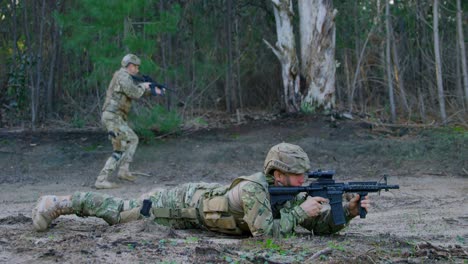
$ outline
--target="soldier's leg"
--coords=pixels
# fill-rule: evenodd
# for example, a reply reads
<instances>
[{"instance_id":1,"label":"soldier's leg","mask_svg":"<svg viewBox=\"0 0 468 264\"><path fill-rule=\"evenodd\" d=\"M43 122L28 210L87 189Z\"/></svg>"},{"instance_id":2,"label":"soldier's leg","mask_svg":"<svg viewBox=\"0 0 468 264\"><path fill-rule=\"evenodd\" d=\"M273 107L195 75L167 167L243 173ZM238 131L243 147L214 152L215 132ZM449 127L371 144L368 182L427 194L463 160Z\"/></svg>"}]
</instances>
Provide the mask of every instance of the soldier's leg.
<instances>
[{"instance_id":1,"label":"soldier's leg","mask_svg":"<svg viewBox=\"0 0 468 264\"><path fill-rule=\"evenodd\" d=\"M72 214L74 213L72 206L71 199L72 195L64 196L47 195L39 198L35 206L32 211L32 215L33 225L36 231L45 231L54 219L61 215Z\"/></svg>"},{"instance_id":2,"label":"soldier's leg","mask_svg":"<svg viewBox=\"0 0 468 264\"><path fill-rule=\"evenodd\" d=\"M122 157L123 153L119 151L114 151L111 156L107 160L103 168L99 174L95 183L95 187L98 189L105 189L116 188L120 187L118 185L114 183L109 181L109 178L116 169L118 166Z\"/></svg>"},{"instance_id":3,"label":"soldier's leg","mask_svg":"<svg viewBox=\"0 0 468 264\"><path fill-rule=\"evenodd\" d=\"M124 142L125 147L124 154L122 158L121 165L119 169L118 176L121 179L131 181L136 181L136 176L131 174L129 167L130 163L133 161L133 157L137 148L139 141L138 137L134 131L126 124L120 128L124 135L125 135Z\"/></svg>"},{"instance_id":4,"label":"soldier's leg","mask_svg":"<svg viewBox=\"0 0 468 264\"><path fill-rule=\"evenodd\" d=\"M101 218L109 224L111 225L119 223L121 220L121 213L124 213L124 210L130 210L139 206L139 203L135 201L125 201L122 199L105 194L93 192L77 192L72 195L66 196L55 196L51 195L43 196L39 199L35 207L32 212L33 226L38 231L45 231L53 220L62 215L71 214L75 214L79 216L92 216Z\"/></svg>"},{"instance_id":5,"label":"soldier's leg","mask_svg":"<svg viewBox=\"0 0 468 264\"><path fill-rule=\"evenodd\" d=\"M119 130L122 125L123 121L119 118L112 115L103 115L102 122L105 126L108 132L109 139L110 139L113 147L113 151L112 155L108 158L103 168L100 172L95 183L95 187L98 189L104 189L115 188L119 187L118 185L109 181L109 178L117 168L120 164L126 147L125 144L125 133Z\"/></svg>"}]
</instances>

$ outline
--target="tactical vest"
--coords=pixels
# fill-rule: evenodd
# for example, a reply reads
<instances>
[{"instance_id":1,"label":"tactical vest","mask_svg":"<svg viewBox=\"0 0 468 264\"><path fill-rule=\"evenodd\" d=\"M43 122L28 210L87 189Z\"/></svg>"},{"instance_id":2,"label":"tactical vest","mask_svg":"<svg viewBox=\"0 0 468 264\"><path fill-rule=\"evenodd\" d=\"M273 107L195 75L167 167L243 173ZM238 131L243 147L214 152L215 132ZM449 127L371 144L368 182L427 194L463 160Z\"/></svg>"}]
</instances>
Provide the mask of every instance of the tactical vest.
<instances>
[{"instance_id":1,"label":"tactical vest","mask_svg":"<svg viewBox=\"0 0 468 264\"><path fill-rule=\"evenodd\" d=\"M122 89L119 82L119 78L128 78L129 73L124 69L122 68L116 72L115 72L110 84L106 93L106 98L103 107L103 112L105 111L109 112L114 113L120 116L126 121L130 110L131 106L132 99L125 94Z\"/></svg>"},{"instance_id":2,"label":"tactical vest","mask_svg":"<svg viewBox=\"0 0 468 264\"><path fill-rule=\"evenodd\" d=\"M198 227L203 226L211 231L234 235L239 235L251 232L248 228L247 224L242 224L242 219L243 215L233 215L229 208L228 192L237 185L243 181L248 181L256 183L262 186L268 192L268 185L265 177L263 173L257 173L250 176L242 176L235 179L230 186L224 186L211 189L200 189L196 191L192 198L191 203L194 207L184 208L153 208L152 211L156 222L166 225L170 222L170 225L176 228L181 228Z\"/></svg>"}]
</instances>

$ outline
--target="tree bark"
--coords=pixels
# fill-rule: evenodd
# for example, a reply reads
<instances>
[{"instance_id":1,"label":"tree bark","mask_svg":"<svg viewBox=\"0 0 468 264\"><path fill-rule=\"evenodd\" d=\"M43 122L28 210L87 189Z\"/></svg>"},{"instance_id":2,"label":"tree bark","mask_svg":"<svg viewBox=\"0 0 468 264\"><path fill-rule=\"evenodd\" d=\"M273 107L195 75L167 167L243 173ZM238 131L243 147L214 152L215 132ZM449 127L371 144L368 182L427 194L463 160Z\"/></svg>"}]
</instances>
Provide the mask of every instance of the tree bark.
<instances>
[{"instance_id":1,"label":"tree bark","mask_svg":"<svg viewBox=\"0 0 468 264\"><path fill-rule=\"evenodd\" d=\"M400 97L406 112L409 113L410 111L409 105L406 97L405 84L403 76L403 72L401 71L399 54L396 45L396 38L391 22L391 15L389 12L389 21L391 36L392 41L391 39L392 54L393 61L394 65L394 78L399 88L400 92Z\"/></svg>"},{"instance_id":2,"label":"tree bark","mask_svg":"<svg viewBox=\"0 0 468 264\"><path fill-rule=\"evenodd\" d=\"M466 57L466 52L464 40L464 36L462 22L462 17L461 1L457 0L457 29L458 35L457 33L460 50L460 57L462 69L463 82L465 94L465 105L468 106L468 73Z\"/></svg>"},{"instance_id":3,"label":"tree bark","mask_svg":"<svg viewBox=\"0 0 468 264\"><path fill-rule=\"evenodd\" d=\"M233 60L232 55L233 51L232 44L232 0L226 0L227 8L227 15L225 19L226 31L227 53L227 63L226 76L225 89L226 105L226 109L228 113L232 113L237 106L236 94L238 94L234 91L233 78L233 69L232 64Z\"/></svg>"},{"instance_id":4,"label":"tree bark","mask_svg":"<svg viewBox=\"0 0 468 264\"><path fill-rule=\"evenodd\" d=\"M419 110L422 121L425 122L426 120L426 112L424 99L422 91L423 81L421 75L423 71L423 64L422 53L421 46L422 48L421 40L424 36L424 32L422 32L422 21L421 17L423 12L422 13L422 8L420 0L417 0L416 5L416 13L417 18L416 29L416 35L417 57L418 55L417 64L417 73L415 73L417 78L417 90Z\"/></svg>"},{"instance_id":5,"label":"tree bark","mask_svg":"<svg viewBox=\"0 0 468 264\"><path fill-rule=\"evenodd\" d=\"M387 77L388 89L391 113L391 119L392 123L395 123L396 119L396 111L394 99L394 92L392 75L391 56L390 48L391 44L390 18L390 13L389 0L386 0L386 67Z\"/></svg>"},{"instance_id":6,"label":"tree bark","mask_svg":"<svg viewBox=\"0 0 468 264\"><path fill-rule=\"evenodd\" d=\"M333 108L335 104L335 84L336 80L335 47L335 24L334 20L337 12L334 8L331 0L318 0L314 1L306 0L299 0L300 32L301 56L301 75L305 78L307 90L302 99L302 106L306 109L310 109L314 110L320 108L328 110Z\"/></svg>"},{"instance_id":7,"label":"tree bark","mask_svg":"<svg viewBox=\"0 0 468 264\"><path fill-rule=\"evenodd\" d=\"M270 48L280 61L282 68L283 94L283 101L286 112L291 113L297 112L300 110L299 93L299 64L296 52L296 46L292 23L293 11L292 0L272 0L274 11L277 35L277 41L275 46L272 46L268 41L264 40L267 46Z\"/></svg>"},{"instance_id":8,"label":"tree bark","mask_svg":"<svg viewBox=\"0 0 468 264\"><path fill-rule=\"evenodd\" d=\"M438 0L434 0L433 9L433 23L434 45L435 62L436 72L437 86L440 111L441 117L443 124L446 124L447 120L445 108L445 101L443 84L441 66L442 68L440 50L439 37L439 33L438 24L439 20L438 5L439 5Z\"/></svg>"},{"instance_id":9,"label":"tree bark","mask_svg":"<svg viewBox=\"0 0 468 264\"><path fill-rule=\"evenodd\" d=\"M241 110L244 108L243 103L243 98L241 86L241 69L240 71L241 56L240 43L241 39L239 35L239 29L241 20L238 17L237 12L234 13L234 20L235 42L235 51L236 57L235 61L236 71L236 86L239 105L239 107ZM234 1L235 11L236 11L237 11L238 5L237 6L237 1Z\"/></svg>"},{"instance_id":10,"label":"tree bark","mask_svg":"<svg viewBox=\"0 0 468 264\"><path fill-rule=\"evenodd\" d=\"M52 117L53 109L54 91L55 69L57 59L59 50L59 41L60 43L59 34L59 27L54 21L52 24L53 29L52 30L52 37L53 37L52 41L53 47L52 56L50 64L49 74L47 88L46 101L47 113L47 117L50 118ZM57 5L57 9L59 9L58 4Z\"/></svg>"}]
</instances>

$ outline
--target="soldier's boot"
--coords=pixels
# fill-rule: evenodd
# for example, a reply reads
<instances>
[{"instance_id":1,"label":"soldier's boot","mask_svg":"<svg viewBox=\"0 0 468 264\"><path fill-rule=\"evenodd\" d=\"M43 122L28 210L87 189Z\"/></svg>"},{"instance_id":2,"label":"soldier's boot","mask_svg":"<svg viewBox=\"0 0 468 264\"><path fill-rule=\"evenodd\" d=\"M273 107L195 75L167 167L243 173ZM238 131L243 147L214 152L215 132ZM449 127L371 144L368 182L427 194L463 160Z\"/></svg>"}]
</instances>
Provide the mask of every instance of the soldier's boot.
<instances>
[{"instance_id":1,"label":"soldier's boot","mask_svg":"<svg viewBox=\"0 0 468 264\"><path fill-rule=\"evenodd\" d=\"M115 151L112 156L108 158L104 167L97 178L95 184L96 189L109 189L118 188L120 187L116 184L108 180L109 175L113 175L112 174L115 170L118 164L118 159L119 161L120 157L117 152L116 154Z\"/></svg>"},{"instance_id":2,"label":"soldier's boot","mask_svg":"<svg viewBox=\"0 0 468 264\"><path fill-rule=\"evenodd\" d=\"M118 176L119 179L125 180L133 182L136 181L137 177L133 174L130 172L129 167L129 163L125 163L121 165L119 169Z\"/></svg>"},{"instance_id":3,"label":"soldier's boot","mask_svg":"<svg viewBox=\"0 0 468 264\"><path fill-rule=\"evenodd\" d=\"M113 189L121 187L118 184L108 181L108 177L107 174L100 174L97 178L96 182L95 183L95 188L98 189Z\"/></svg>"},{"instance_id":4,"label":"soldier's boot","mask_svg":"<svg viewBox=\"0 0 468 264\"><path fill-rule=\"evenodd\" d=\"M47 195L39 198L36 205L32 211L32 217L34 229L37 231L43 231L47 230L52 221L61 215L73 214L74 212L72 205L71 196L61 196Z\"/></svg>"}]
</instances>

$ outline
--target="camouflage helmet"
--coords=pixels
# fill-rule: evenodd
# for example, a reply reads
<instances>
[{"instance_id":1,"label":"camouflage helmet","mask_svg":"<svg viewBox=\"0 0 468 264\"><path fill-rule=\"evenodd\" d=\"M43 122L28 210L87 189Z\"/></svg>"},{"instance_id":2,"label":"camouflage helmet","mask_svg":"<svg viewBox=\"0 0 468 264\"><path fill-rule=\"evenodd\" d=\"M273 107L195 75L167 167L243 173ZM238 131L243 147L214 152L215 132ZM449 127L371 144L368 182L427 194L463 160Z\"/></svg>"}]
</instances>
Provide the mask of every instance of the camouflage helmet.
<instances>
[{"instance_id":1,"label":"camouflage helmet","mask_svg":"<svg viewBox=\"0 0 468 264\"><path fill-rule=\"evenodd\" d=\"M269 151L265 160L264 167L264 173L268 175L275 169L279 170L286 173L290 173L299 174L304 173L310 169L310 162L308 156L300 146L295 145L287 143L281 143L272 147Z\"/></svg>"},{"instance_id":2,"label":"camouflage helmet","mask_svg":"<svg viewBox=\"0 0 468 264\"><path fill-rule=\"evenodd\" d=\"M132 64L139 65L141 64L141 60L136 55L132 54L128 54L124 56L121 62L121 66L123 67L127 67L130 63Z\"/></svg>"}]
</instances>

